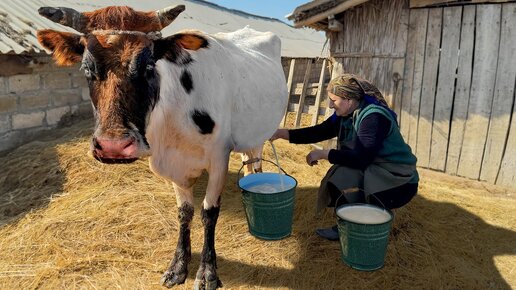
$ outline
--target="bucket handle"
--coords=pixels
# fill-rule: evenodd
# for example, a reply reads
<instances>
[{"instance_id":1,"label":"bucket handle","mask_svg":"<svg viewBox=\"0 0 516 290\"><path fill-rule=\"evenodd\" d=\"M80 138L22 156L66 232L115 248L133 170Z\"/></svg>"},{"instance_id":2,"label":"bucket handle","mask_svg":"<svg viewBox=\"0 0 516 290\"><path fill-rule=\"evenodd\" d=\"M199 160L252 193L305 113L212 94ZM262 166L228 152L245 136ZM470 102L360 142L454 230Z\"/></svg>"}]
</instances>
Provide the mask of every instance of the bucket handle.
<instances>
[{"instance_id":1,"label":"bucket handle","mask_svg":"<svg viewBox=\"0 0 516 290\"><path fill-rule=\"evenodd\" d=\"M237 176L237 184L239 179L240 181L240 175L243 168L246 165L260 161L260 160L265 161L277 166L285 175L289 176L284 169L274 162L266 159L260 158L255 158L242 162L242 165L238 171Z\"/></svg>"},{"instance_id":2,"label":"bucket handle","mask_svg":"<svg viewBox=\"0 0 516 290\"><path fill-rule=\"evenodd\" d=\"M381 205L383 210L385 211L389 211L390 209L387 208L384 204L378 197L373 194L372 194L370 195L369 195L366 201L366 204L371 204L369 201L370 197L373 196ZM335 216L336 218L337 216L337 205L340 198L343 197L345 198L343 193L341 193L337 199L336 199L333 212ZM363 190L362 188L361 190Z\"/></svg>"}]
</instances>

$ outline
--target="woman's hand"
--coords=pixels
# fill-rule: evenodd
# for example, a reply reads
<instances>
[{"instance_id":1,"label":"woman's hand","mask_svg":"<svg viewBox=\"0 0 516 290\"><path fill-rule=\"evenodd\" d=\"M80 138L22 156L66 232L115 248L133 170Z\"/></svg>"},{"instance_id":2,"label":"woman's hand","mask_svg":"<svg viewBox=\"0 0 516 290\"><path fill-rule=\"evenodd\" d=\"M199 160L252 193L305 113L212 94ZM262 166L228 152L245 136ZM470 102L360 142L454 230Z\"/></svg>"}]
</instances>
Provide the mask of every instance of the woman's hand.
<instances>
[{"instance_id":1,"label":"woman's hand","mask_svg":"<svg viewBox=\"0 0 516 290\"><path fill-rule=\"evenodd\" d=\"M329 150L312 150L306 157L306 161L308 165L312 166L318 164L318 160L325 159L327 160L328 158Z\"/></svg>"},{"instance_id":2,"label":"woman's hand","mask_svg":"<svg viewBox=\"0 0 516 290\"><path fill-rule=\"evenodd\" d=\"M268 140L273 141L277 139L282 139L289 140L289 133L288 129L277 129L277 130L272 136L272 137Z\"/></svg>"}]
</instances>

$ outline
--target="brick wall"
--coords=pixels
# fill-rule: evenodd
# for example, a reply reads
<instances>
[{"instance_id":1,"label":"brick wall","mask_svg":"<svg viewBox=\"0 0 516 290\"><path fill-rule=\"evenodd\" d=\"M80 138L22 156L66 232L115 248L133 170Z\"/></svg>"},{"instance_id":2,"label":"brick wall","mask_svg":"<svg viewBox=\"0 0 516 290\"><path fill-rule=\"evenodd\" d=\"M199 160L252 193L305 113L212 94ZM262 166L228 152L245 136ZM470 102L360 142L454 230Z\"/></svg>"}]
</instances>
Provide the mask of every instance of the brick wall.
<instances>
[{"instance_id":1,"label":"brick wall","mask_svg":"<svg viewBox=\"0 0 516 290\"><path fill-rule=\"evenodd\" d=\"M0 76L0 153L15 148L22 144L35 139L47 130L52 129L67 122L87 116L91 116L91 107L87 85L83 72L79 70L79 65L68 67L57 67L49 56L36 56L32 65L32 74L20 74L9 76Z\"/></svg>"}]
</instances>

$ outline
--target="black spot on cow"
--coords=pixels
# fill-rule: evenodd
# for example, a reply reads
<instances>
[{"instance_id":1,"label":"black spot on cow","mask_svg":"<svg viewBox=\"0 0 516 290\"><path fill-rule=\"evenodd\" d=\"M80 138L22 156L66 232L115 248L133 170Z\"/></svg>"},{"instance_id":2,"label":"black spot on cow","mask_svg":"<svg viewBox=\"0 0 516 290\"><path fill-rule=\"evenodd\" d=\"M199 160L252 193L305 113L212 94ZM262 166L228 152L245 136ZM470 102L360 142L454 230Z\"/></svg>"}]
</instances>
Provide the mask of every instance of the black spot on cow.
<instances>
[{"instance_id":1,"label":"black spot on cow","mask_svg":"<svg viewBox=\"0 0 516 290\"><path fill-rule=\"evenodd\" d=\"M203 111L195 110L192 114L192 118L195 123L199 128L201 134L211 134L215 125L215 123L208 113L207 113Z\"/></svg>"},{"instance_id":2,"label":"black spot on cow","mask_svg":"<svg viewBox=\"0 0 516 290\"><path fill-rule=\"evenodd\" d=\"M186 70L184 70L180 78L180 81L183 87L187 93L190 93L193 88L193 83L191 74Z\"/></svg>"}]
</instances>

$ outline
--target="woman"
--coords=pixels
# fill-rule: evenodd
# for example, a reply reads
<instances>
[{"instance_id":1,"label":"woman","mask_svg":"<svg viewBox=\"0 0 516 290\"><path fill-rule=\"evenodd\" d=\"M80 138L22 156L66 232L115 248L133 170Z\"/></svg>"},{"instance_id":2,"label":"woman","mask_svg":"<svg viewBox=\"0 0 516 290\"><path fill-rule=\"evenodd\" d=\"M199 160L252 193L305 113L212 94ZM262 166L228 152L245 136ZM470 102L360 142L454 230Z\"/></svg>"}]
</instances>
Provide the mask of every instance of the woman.
<instances>
[{"instance_id":1,"label":"woman","mask_svg":"<svg viewBox=\"0 0 516 290\"><path fill-rule=\"evenodd\" d=\"M310 166L317 164L318 160L325 159L334 164L321 182L317 204L317 212L327 206L336 207L346 203L368 203L391 209L398 208L408 203L417 193L419 177L416 168L416 158L401 136L397 122L397 116L388 106L383 96L377 88L368 81L351 74L345 74L330 81L328 88L329 107L335 110L334 114L322 123L314 126L300 129L278 129L270 139L284 139L295 144L303 144L314 143L337 137L338 141L337 149L325 150L312 150L306 157L306 161ZM329 240L339 240L337 226L316 230L317 234Z\"/></svg>"}]
</instances>

